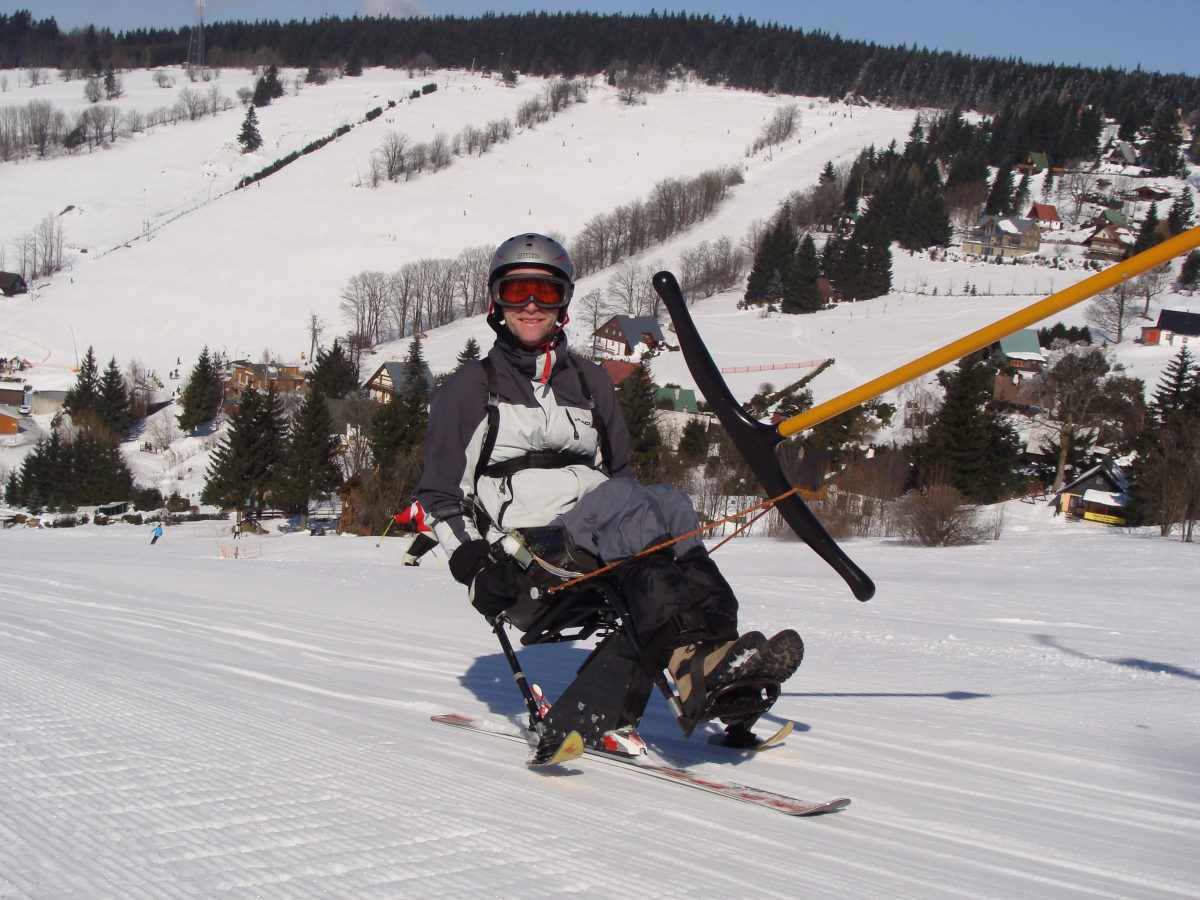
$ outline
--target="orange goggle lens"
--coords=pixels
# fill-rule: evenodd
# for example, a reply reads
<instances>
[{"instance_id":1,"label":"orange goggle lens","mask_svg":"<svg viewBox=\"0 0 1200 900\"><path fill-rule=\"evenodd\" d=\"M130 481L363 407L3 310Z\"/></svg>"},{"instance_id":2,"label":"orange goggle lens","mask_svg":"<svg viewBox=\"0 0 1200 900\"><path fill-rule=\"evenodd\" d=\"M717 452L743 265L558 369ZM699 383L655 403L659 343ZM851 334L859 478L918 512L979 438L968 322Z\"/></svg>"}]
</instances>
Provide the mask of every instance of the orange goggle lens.
<instances>
[{"instance_id":1,"label":"orange goggle lens","mask_svg":"<svg viewBox=\"0 0 1200 900\"><path fill-rule=\"evenodd\" d=\"M522 276L498 279L493 288L493 299L504 306L523 307L531 301L548 308L557 308L567 305L566 285L562 280L551 277Z\"/></svg>"}]
</instances>

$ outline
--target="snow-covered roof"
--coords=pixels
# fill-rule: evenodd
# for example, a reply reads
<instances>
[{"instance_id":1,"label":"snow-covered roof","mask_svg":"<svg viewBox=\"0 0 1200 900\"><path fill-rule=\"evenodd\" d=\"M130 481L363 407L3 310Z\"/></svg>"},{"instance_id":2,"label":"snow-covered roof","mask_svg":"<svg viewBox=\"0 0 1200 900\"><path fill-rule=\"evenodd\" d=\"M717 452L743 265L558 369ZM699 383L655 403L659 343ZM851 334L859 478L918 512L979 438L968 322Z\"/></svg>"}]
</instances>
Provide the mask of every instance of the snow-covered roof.
<instances>
[{"instance_id":1,"label":"snow-covered roof","mask_svg":"<svg viewBox=\"0 0 1200 900\"><path fill-rule=\"evenodd\" d=\"M1083 497L1084 502L1095 503L1107 506L1116 507L1123 507L1127 505L1130 499L1128 495L1123 493L1111 493L1093 489L1089 489L1084 492Z\"/></svg>"}]
</instances>

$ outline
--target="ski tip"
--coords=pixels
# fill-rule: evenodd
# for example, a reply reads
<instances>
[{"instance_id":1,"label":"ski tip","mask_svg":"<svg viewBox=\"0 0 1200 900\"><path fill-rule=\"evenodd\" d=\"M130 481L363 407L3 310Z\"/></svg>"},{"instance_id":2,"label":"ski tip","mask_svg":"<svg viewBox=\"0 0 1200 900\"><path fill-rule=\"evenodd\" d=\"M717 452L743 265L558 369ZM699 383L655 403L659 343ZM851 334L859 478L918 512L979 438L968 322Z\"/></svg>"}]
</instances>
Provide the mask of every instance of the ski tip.
<instances>
[{"instance_id":1,"label":"ski tip","mask_svg":"<svg viewBox=\"0 0 1200 900\"><path fill-rule=\"evenodd\" d=\"M801 811L796 811L793 815L801 817L816 816L838 811L847 807L851 804L850 798L840 798L815 805Z\"/></svg>"},{"instance_id":2,"label":"ski tip","mask_svg":"<svg viewBox=\"0 0 1200 900\"><path fill-rule=\"evenodd\" d=\"M794 728L794 723L788 719L784 724L777 732L763 740L750 749L754 752L758 752L775 747L782 743L792 732Z\"/></svg>"},{"instance_id":3,"label":"ski tip","mask_svg":"<svg viewBox=\"0 0 1200 900\"><path fill-rule=\"evenodd\" d=\"M583 755L585 746L581 735L574 731L569 734L558 744L545 747L540 745L528 763L531 768L539 768L557 765L579 758Z\"/></svg>"}]
</instances>

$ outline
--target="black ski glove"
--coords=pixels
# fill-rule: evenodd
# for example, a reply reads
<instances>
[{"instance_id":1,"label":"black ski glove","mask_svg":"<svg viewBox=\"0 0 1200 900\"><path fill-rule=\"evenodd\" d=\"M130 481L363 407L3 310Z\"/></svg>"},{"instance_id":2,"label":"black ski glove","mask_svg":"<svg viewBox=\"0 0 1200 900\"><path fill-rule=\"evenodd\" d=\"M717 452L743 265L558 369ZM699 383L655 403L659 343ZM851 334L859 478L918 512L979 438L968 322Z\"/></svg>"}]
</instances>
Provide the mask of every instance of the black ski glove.
<instances>
[{"instance_id":1,"label":"black ski glove","mask_svg":"<svg viewBox=\"0 0 1200 900\"><path fill-rule=\"evenodd\" d=\"M487 541L480 539L475 539L459 545L452 553L449 559L449 568L454 579L460 583L469 586L476 575L489 560L490 547Z\"/></svg>"},{"instance_id":2,"label":"black ski glove","mask_svg":"<svg viewBox=\"0 0 1200 900\"><path fill-rule=\"evenodd\" d=\"M453 577L461 583L469 585L471 603L484 617L492 618L505 611L517 601L518 584L516 578L516 566L512 560L493 561L489 555L490 548L486 541L479 539L461 545L451 555L449 565Z\"/></svg>"}]
</instances>

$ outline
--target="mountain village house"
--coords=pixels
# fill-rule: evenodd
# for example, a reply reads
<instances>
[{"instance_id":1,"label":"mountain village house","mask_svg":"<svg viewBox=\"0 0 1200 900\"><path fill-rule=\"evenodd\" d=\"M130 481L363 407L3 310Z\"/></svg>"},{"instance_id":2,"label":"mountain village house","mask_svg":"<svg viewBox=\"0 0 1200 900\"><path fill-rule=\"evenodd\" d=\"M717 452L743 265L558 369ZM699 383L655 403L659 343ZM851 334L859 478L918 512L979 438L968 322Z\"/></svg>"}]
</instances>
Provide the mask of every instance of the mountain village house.
<instances>
[{"instance_id":1,"label":"mountain village house","mask_svg":"<svg viewBox=\"0 0 1200 900\"><path fill-rule=\"evenodd\" d=\"M1177 310L1163 310L1159 311L1159 317L1155 326L1142 327L1138 341L1144 344L1159 345L1163 344L1174 345L1177 337L1183 342L1187 342L1189 338L1200 338L1200 313Z\"/></svg>"},{"instance_id":2,"label":"mountain village house","mask_svg":"<svg viewBox=\"0 0 1200 900\"><path fill-rule=\"evenodd\" d=\"M1043 232L1049 230L1059 230L1064 226L1055 206L1046 204L1033 204L1026 217L1037 225Z\"/></svg>"},{"instance_id":3,"label":"mountain village house","mask_svg":"<svg viewBox=\"0 0 1200 900\"><path fill-rule=\"evenodd\" d=\"M408 381L403 360L396 360L383 363L365 383L369 399L379 403L387 403L406 390ZM421 374L422 383L420 387L422 395L429 395L434 385L434 378L427 364Z\"/></svg>"},{"instance_id":4,"label":"mountain village house","mask_svg":"<svg viewBox=\"0 0 1200 900\"><path fill-rule=\"evenodd\" d=\"M227 371L224 382L225 396L223 407L228 411L235 409L243 392L252 389L259 392L266 392L273 383L277 393L281 395L298 392L303 389L306 383L306 376L297 366L272 363L253 363L247 360L238 360L231 363Z\"/></svg>"},{"instance_id":5,"label":"mountain village house","mask_svg":"<svg viewBox=\"0 0 1200 900\"><path fill-rule=\"evenodd\" d=\"M1092 256L1114 259L1122 259L1130 252L1136 240L1132 231L1127 227L1123 227L1110 222L1100 226L1083 242L1089 249Z\"/></svg>"},{"instance_id":6,"label":"mountain village house","mask_svg":"<svg viewBox=\"0 0 1200 900\"><path fill-rule=\"evenodd\" d=\"M685 428L690 421L696 420L708 427L710 416L700 413L697 397L694 390L672 386L658 388L656 392L657 407L654 417L664 444L671 451L677 450Z\"/></svg>"},{"instance_id":7,"label":"mountain village house","mask_svg":"<svg viewBox=\"0 0 1200 900\"><path fill-rule=\"evenodd\" d=\"M979 221L971 233L963 242L963 252L986 258L1000 257L1004 258L1021 256L1037 252L1040 246L1041 231L1038 225L1029 219L1012 216L985 215Z\"/></svg>"},{"instance_id":8,"label":"mountain village house","mask_svg":"<svg viewBox=\"0 0 1200 900\"><path fill-rule=\"evenodd\" d=\"M0 294L9 297L28 292L28 287L25 281L19 274L6 272L0 272Z\"/></svg>"},{"instance_id":9,"label":"mountain village house","mask_svg":"<svg viewBox=\"0 0 1200 900\"><path fill-rule=\"evenodd\" d=\"M11 407L0 407L0 437L16 435L20 432L20 418Z\"/></svg>"},{"instance_id":10,"label":"mountain village house","mask_svg":"<svg viewBox=\"0 0 1200 900\"><path fill-rule=\"evenodd\" d=\"M994 399L1025 409L1045 409L1049 401L1033 378L1044 368L1046 358L1038 340L1037 332L1031 329L1023 329L1002 339L991 348L992 357L1001 363L1003 368L994 375L993 388Z\"/></svg>"},{"instance_id":11,"label":"mountain village house","mask_svg":"<svg viewBox=\"0 0 1200 900\"><path fill-rule=\"evenodd\" d=\"M1088 470L1061 489L1050 504L1056 508L1056 515L1064 514L1072 518L1099 522L1114 525L1125 525L1124 511L1130 500L1128 492L1129 484L1120 469L1108 463L1101 463Z\"/></svg>"},{"instance_id":12,"label":"mountain village house","mask_svg":"<svg viewBox=\"0 0 1200 900\"><path fill-rule=\"evenodd\" d=\"M611 356L631 356L638 344L644 344L647 350L655 350L664 345L665 341L656 318L650 316L636 317L617 315L599 327L594 333L594 342L595 352Z\"/></svg>"}]
</instances>

